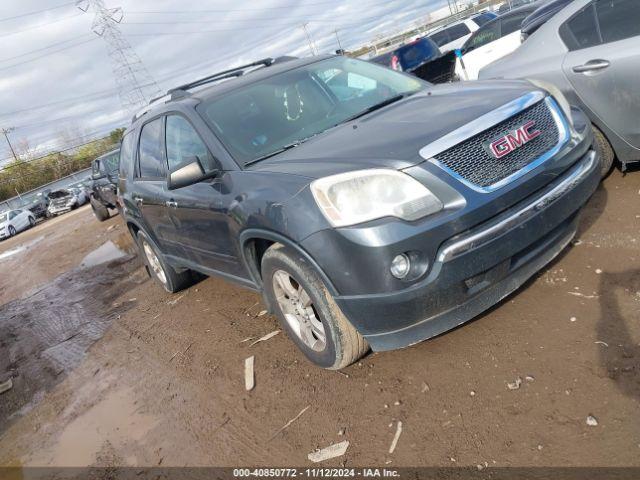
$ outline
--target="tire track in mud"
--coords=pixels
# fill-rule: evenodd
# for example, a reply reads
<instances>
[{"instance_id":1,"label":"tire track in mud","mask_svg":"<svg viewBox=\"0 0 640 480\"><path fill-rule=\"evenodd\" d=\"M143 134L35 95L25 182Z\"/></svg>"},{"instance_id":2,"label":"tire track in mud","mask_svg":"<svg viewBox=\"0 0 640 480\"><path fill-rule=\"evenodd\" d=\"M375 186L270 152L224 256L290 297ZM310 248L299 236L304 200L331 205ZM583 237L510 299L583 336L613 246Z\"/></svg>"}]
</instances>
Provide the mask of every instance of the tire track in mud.
<instances>
[{"instance_id":1,"label":"tire track in mud","mask_svg":"<svg viewBox=\"0 0 640 480\"><path fill-rule=\"evenodd\" d=\"M87 269L75 269L62 275L25 298L12 301L0 307L0 380L13 379L13 388L2 395L0 406L0 432L4 431L13 420L25 413L70 371L80 363L89 348L102 337L117 315L131 308L133 304L113 305L113 300L145 279L137 259L131 254L122 259Z\"/></svg>"}]
</instances>

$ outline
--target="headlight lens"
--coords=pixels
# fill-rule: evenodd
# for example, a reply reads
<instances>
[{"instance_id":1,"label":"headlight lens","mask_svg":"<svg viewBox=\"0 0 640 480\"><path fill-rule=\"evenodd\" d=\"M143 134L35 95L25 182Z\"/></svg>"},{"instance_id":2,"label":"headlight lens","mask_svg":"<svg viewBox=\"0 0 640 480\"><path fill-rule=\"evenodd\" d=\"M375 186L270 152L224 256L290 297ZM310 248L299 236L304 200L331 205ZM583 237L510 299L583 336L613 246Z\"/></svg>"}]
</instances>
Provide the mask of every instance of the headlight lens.
<instances>
[{"instance_id":1,"label":"headlight lens","mask_svg":"<svg viewBox=\"0 0 640 480\"><path fill-rule=\"evenodd\" d=\"M571 108L569 103L563 93L554 85L548 82L540 80L534 79L528 79L531 83L540 88L545 90L551 94L561 108L568 122L573 126L573 121L571 113Z\"/></svg>"},{"instance_id":2,"label":"headlight lens","mask_svg":"<svg viewBox=\"0 0 640 480\"><path fill-rule=\"evenodd\" d=\"M336 227L348 226L389 216L412 221L437 212L443 209L443 203L423 185L408 175L394 170L378 169L371 169L340 174L319 179L311 183L311 190L318 206L331 224Z\"/></svg>"}]
</instances>

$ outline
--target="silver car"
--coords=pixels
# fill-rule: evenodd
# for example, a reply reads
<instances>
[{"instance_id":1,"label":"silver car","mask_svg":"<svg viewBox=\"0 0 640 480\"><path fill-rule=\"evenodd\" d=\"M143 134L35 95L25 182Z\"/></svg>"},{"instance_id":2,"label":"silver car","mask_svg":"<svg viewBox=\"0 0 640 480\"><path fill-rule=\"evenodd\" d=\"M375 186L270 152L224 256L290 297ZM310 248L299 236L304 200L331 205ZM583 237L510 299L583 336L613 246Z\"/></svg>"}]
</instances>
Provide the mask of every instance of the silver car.
<instances>
[{"instance_id":1,"label":"silver car","mask_svg":"<svg viewBox=\"0 0 640 480\"><path fill-rule=\"evenodd\" d=\"M552 84L563 92L570 104L578 105L585 111L594 125L594 132L603 163L603 175L610 170L615 154L625 171L628 163L640 161L640 87L638 82L640 71L640 0L574 0L535 32L513 53L483 68L479 75L479 79L502 78L528 78L543 84Z\"/></svg>"}]
</instances>

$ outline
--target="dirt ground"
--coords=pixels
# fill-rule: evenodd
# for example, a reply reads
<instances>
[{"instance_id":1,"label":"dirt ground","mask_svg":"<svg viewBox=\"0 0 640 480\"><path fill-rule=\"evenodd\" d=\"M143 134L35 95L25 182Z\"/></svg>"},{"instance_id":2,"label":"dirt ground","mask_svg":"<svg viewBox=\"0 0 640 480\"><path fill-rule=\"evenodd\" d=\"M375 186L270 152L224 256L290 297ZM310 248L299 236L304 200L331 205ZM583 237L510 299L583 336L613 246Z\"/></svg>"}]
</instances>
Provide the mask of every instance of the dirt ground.
<instances>
[{"instance_id":1,"label":"dirt ground","mask_svg":"<svg viewBox=\"0 0 640 480\"><path fill-rule=\"evenodd\" d=\"M470 323L437 338L400 351L372 354L341 372L324 371L309 364L283 333L250 347L251 341L279 328L275 318L263 314L260 296L219 279L210 278L177 295L167 294L147 278L118 216L99 224L86 208L43 224L0 245L0 383L12 376L13 388L0 396L0 465L45 466L187 466L305 466L308 452L346 439L351 443L345 455L324 464L354 466L640 466L640 172L623 176L615 170L594 195L584 213L578 238L557 260L504 302ZM244 391L244 359L255 354L256 387L250 392ZM400 420L403 428L394 453L387 453ZM308 409L281 433L277 431L309 405ZM586 424L589 415L597 419L597 427Z\"/></svg>"}]
</instances>

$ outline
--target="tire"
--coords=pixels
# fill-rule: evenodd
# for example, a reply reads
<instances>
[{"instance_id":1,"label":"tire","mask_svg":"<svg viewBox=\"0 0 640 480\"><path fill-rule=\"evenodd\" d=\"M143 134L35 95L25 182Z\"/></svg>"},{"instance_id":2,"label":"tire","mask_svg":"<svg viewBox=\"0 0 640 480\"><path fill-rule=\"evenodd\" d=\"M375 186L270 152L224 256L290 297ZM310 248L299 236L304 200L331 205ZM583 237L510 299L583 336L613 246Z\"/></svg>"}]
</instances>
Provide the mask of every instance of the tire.
<instances>
[{"instance_id":1,"label":"tire","mask_svg":"<svg viewBox=\"0 0 640 480\"><path fill-rule=\"evenodd\" d=\"M140 253L148 273L155 280L169 293L176 293L192 285L195 281L194 277L189 269L182 272L178 272L166 262L154 242L143 232L139 231L136 237Z\"/></svg>"},{"instance_id":2,"label":"tire","mask_svg":"<svg viewBox=\"0 0 640 480\"><path fill-rule=\"evenodd\" d=\"M109 210L103 205L97 201L92 197L90 200L91 205L94 215L99 222L103 222L110 218Z\"/></svg>"},{"instance_id":3,"label":"tire","mask_svg":"<svg viewBox=\"0 0 640 480\"><path fill-rule=\"evenodd\" d=\"M15 227L11 225L9 225L8 229L9 237L11 237L15 236L17 232L16 231Z\"/></svg>"},{"instance_id":4,"label":"tire","mask_svg":"<svg viewBox=\"0 0 640 480\"><path fill-rule=\"evenodd\" d=\"M595 149L601 160L601 178L605 178L612 168L615 156L613 149L609 142L601 131L594 125L592 125L594 136L594 143Z\"/></svg>"},{"instance_id":5,"label":"tire","mask_svg":"<svg viewBox=\"0 0 640 480\"><path fill-rule=\"evenodd\" d=\"M262 259L261 270L265 294L268 302L276 314L282 326L291 339L311 362L326 369L339 370L355 362L367 353L369 346L366 341L349 322L340 309L316 272L299 253L276 243L266 251ZM298 295L296 300L294 292Z\"/></svg>"},{"instance_id":6,"label":"tire","mask_svg":"<svg viewBox=\"0 0 640 480\"><path fill-rule=\"evenodd\" d=\"M36 224L36 222L35 217L30 216L29 219L29 224L30 228L33 228Z\"/></svg>"}]
</instances>

